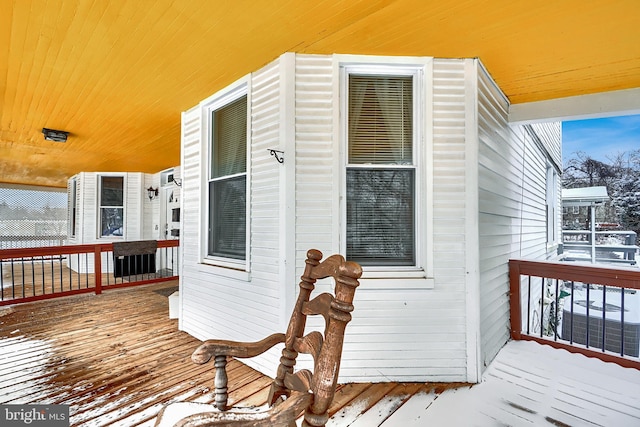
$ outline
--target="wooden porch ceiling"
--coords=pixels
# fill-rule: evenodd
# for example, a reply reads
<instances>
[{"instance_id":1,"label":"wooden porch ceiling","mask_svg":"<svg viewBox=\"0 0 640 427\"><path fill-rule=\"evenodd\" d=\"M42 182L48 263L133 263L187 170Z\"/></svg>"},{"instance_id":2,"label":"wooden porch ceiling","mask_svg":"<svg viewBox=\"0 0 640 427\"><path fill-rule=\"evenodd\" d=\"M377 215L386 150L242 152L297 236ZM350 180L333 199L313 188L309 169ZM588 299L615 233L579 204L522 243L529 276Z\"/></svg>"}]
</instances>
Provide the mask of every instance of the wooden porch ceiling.
<instances>
[{"instance_id":1,"label":"wooden porch ceiling","mask_svg":"<svg viewBox=\"0 0 640 427\"><path fill-rule=\"evenodd\" d=\"M637 0L595 1L565 0L542 2L465 0L359 0L306 2L290 0L216 2L205 0L177 1L170 0L97 2L86 0L0 0L0 183L64 187L68 177L80 171L139 171L152 173L179 164L180 113L231 82L288 51L325 54L340 53L450 57L479 57L513 104L640 87L640 4ZM67 143L45 141L41 132L43 127L71 132Z\"/></svg>"}]
</instances>

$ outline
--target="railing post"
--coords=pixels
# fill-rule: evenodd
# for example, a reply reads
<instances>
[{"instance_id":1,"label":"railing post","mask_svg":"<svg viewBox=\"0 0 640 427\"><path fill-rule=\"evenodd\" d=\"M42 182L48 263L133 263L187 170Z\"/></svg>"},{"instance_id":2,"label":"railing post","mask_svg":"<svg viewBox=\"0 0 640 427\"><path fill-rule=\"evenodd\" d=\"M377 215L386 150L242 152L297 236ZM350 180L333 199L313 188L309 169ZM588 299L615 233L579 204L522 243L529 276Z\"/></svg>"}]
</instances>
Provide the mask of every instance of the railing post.
<instances>
[{"instance_id":1,"label":"railing post","mask_svg":"<svg viewBox=\"0 0 640 427\"><path fill-rule=\"evenodd\" d=\"M102 290L102 286L101 257L101 247L98 243L94 247L94 262L95 284L95 294L101 294Z\"/></svg>"},{"instance_id":2,"label":"railing post","mask_svg":"<svg viewBox=\"0 0 640 427\"><path fill-rule=\"evenodd\" d=\"M520 270L519 263L514 260L509 260L510 300L510 311L511 333L511 338L514 340L520 340L521 338L522 321L521 316L520 276Z\"/></svg>"}]
</instances>

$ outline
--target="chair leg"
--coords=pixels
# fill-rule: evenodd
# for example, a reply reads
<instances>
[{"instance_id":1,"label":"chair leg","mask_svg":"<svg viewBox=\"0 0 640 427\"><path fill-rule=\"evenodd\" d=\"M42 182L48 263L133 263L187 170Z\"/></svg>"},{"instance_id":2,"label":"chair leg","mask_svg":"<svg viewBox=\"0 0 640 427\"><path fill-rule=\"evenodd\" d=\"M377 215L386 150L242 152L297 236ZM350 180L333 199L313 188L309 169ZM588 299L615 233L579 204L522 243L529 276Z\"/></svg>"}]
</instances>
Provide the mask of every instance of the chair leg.
<instances>
[{"instance_id":1,"label":"chair leg","mask_svg":"<svg viewBox=\"0 0 640 427\"><path fill-rule=\"evenodd\" d=\"M304 414L304 419L301 427L324 427L329 419L327 411L323 414L316 414L312 413L308 408Z\"/></svg>"},{"instance_id":2,"label":"chair leg","mask_svg":"<svg viewBox=\"0 0 640 427\"><path fill-rule=\"evenodd\" d=\"M215 386L215 404L218 409L222 411L227 410L228 390L227 386L228 382L228 379L226 371L227 359L226 355L217 355L214 360L215 372L214 384Z\"/></svg>"}]
</instances>

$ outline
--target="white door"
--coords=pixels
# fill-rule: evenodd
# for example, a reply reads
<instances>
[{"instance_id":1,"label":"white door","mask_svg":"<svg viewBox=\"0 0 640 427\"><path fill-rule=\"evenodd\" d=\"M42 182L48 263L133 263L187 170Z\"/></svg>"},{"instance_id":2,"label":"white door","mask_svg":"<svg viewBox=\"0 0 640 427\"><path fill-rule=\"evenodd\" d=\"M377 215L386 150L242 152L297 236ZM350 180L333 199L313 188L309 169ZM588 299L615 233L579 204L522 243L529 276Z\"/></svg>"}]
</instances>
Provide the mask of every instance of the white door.
<instances>
[{"instance_id":1,"label":"white door","mask_svg":"<svg viewBox=\"0 0 640 427\"><path fill-rule=\"evenodd\" d=\"M165 216L164 233L163 238L166 240L179 239L180 227L180 203L179 199L180 195L179 186L171 185L163 188L164 192L165 208Z\"/></svg>"}]
</instances>

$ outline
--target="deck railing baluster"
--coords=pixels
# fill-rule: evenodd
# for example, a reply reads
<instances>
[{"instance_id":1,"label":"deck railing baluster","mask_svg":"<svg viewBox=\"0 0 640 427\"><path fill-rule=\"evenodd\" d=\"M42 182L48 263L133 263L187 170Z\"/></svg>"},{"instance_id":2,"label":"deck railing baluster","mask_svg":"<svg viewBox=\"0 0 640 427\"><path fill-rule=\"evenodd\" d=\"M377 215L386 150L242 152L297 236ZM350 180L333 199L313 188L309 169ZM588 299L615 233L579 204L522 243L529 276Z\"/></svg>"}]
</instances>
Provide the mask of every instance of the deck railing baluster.
<instances>
[{"instance_id":1,"label":"deck railing baluster","mask_svg":"<svg viewBox=\"0 0 640 427\"><path fill-rule=\"evenodd\" d=\"M60 284L61 292L64 292L64 285L62 263L62 256L61 254L58 258L57 256L57 260L60 265ZM53 263L54 262L52 258L52 265Z\"/></svg>"},{"instance_id":2,"label":"deck railing baluster","mask_svg":"<svg viewBox=\"0 0 640 427\"><path fill-rule=\"evenodd\" d=\"M625 338L624 327L625 321L624 323L625 303L625 287L621 288L621 323L620 329L621 337L621 346L620 355L624 357L624 346Z\"/></svg>"},{"instance_id":3,"label":"deck railing baluster","mask_svg":"<svg viewBox=\"0 0 640 427\"><path fill-rule=\"evenodd\" d=\"M84 272L85 282L85 289L89 289L90 287L89 277L88 262L89 256L88 258L88 253L84 253L84 263L85 269L84 267L85 274ZM78 263L80 266L80 254L78 254ZM80 278L80 268L78 268L78 274Z\"/></svg>"},{"instance_id":4,"label":"deck railing baluster","mask_svg":"<svg viewBox=\"0 0 640 427\"><path fill-rule=\"evenodd\" d=\"M557 340L558 338L557 328L559 323L558 313L559 299L559 280L555 278L555 298L554 311L553 324L554 336L554 340Z\"/></svg>"},{"instance_id":5,"label":"deck railing baluster","mask_svg":"<svg viewBox=\"0 0 640 427\"><path fill-rule=\"evenodd\" d=\"M530 334L531 318L530 319L531 309L531 275L529 275L528 278L528 282L527 303L527 334Z\"/></svg>"},{"instance_id":6,"label":"deck railing baluster","mask_svg":"<svg viewBox=\"0 0 640 427\"><path fill-rule=\"evenodd\" d=\"M32 295L35 296L36 292L35 270L35 264L34 259L32 256L30 260L31 264L31 270L32 290Z\"/></svg>"},{"instance_id":7,"label":"deck railing baluster","mask_svg":"<svg viewBox=\"0 0 640 427\"><path fill-rule=\"evenodd\" d=\"M575 325L574 318L574 290L575 282L571 280L571 291L572 289L571 296L571 307L570 311L571 315L570 339L570 343L573 344L573 340L574 326Z\"/></svg>"},{"instance_id":8,"label":"deck railing baluster","mask_svg":"<svg viewBox=\"0 0 640 427\"><path fill-rule=\"evenodd\" d=\"M22 297L24 298L26 297L25 274L24 263L24 259L21 259L20 266L21 264L21 269L22 289Z\"/></svg>"},{"instance_id":9,"label":"deck railing baluster","mask_svg":"<svg viewBox=\"0 0 640 427\"><path fill-rule=\"evenodd\" d=\"M15 286L15 274L14 261L12 258L11 263L11 273L12 291L12 298L15 298L15 291L16 293Z\"/></svg>"},{"instance_id":10,"label":"deck railing baluster","mask_svg":"<svg viewBox=\"0 0 640 427\"><path fill-rule=\"evenodd\" d=\"M587 283L586 294L586 339L585 337L586 342L585 344L587 348L589 348L590 338L590 307L591 303L590 294L591 285Z\"/></svg>"},{"instance_id":11,"label":"deck railing baluster","mask_svg":"<svg viewBox=\"0 0 640 427\"><path fill-rule=\"evenodd\" d=\"M602 351L604 352L606 348L606 313L607 309L606 300L606 286L603 286L602 289Z\"/></svg>"},{"instance_id":12,"label":"deck railing baluster","mask_svg":"<svg viewBox=\"0 0 640 427\"><path fill-rule=\"evenodd\" d=\"M42 291L42 295L46 294L45 281L45 262L44 257L41 257L41 267L42 275L41 273ZM34 282L34 286L35 288L35 284Z\"/></svg>"}]
</instances>

